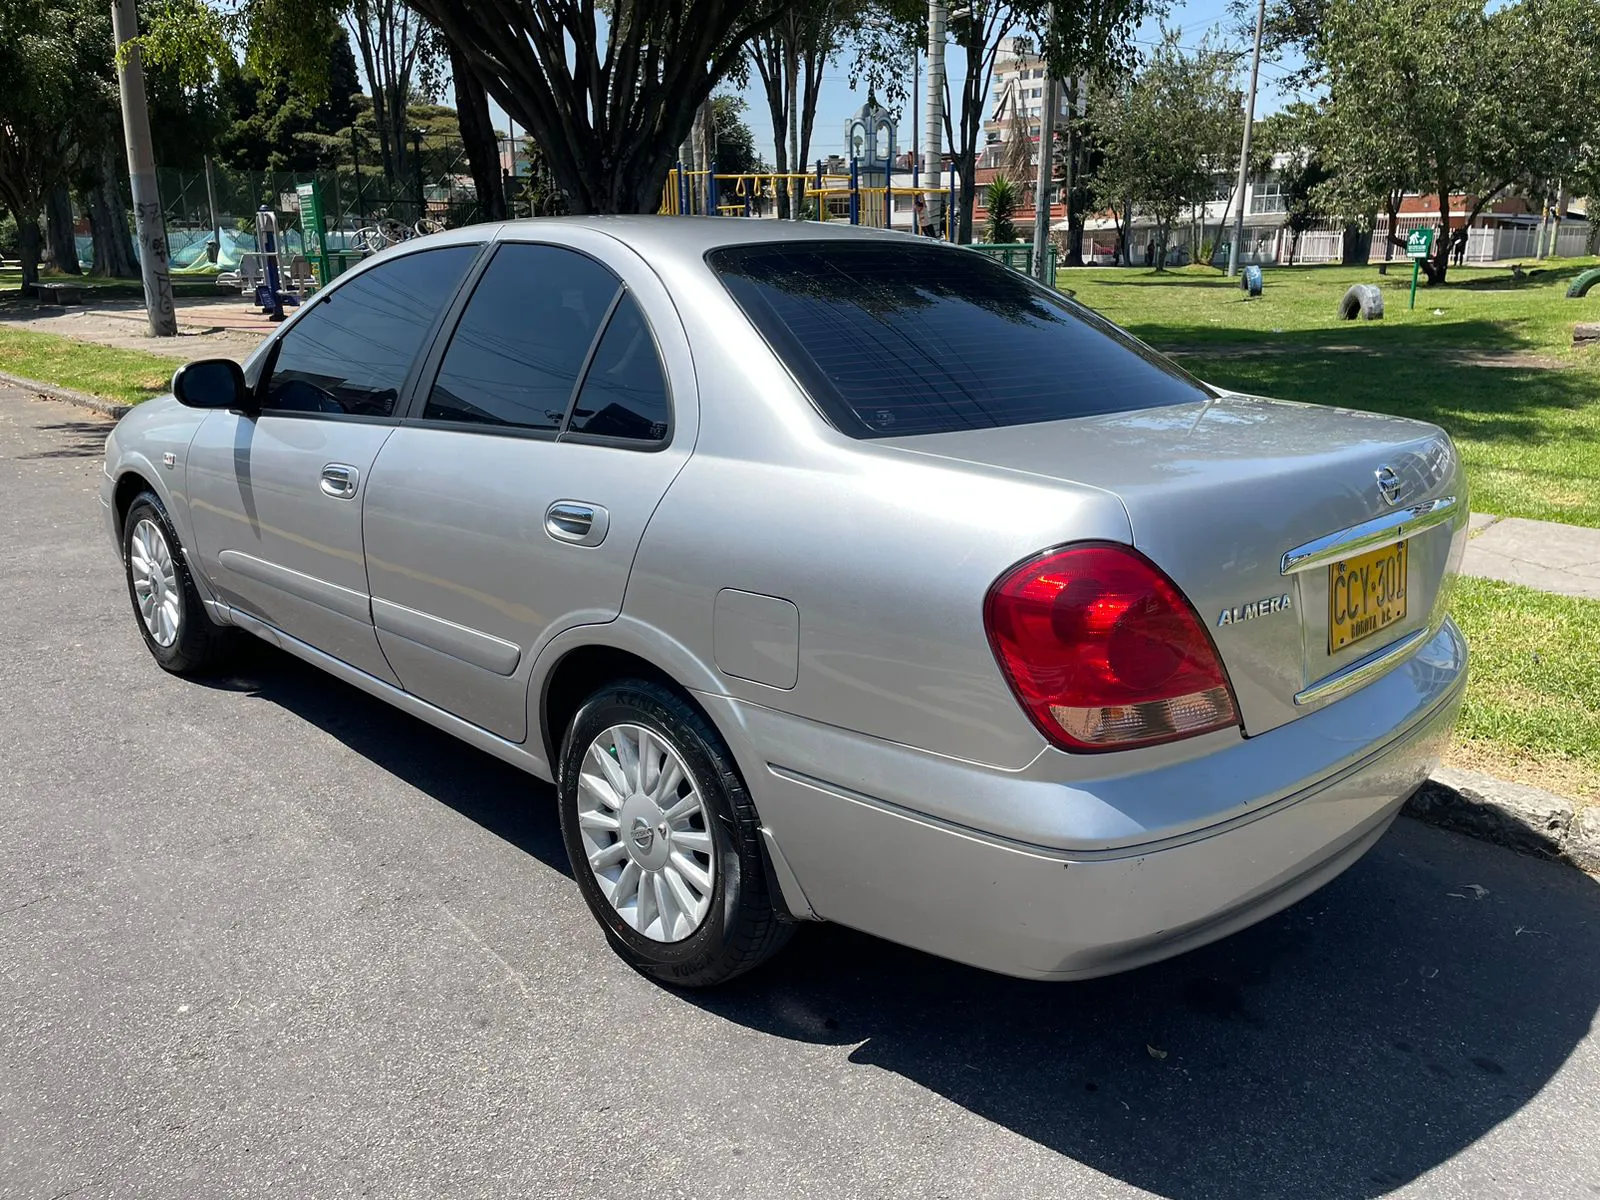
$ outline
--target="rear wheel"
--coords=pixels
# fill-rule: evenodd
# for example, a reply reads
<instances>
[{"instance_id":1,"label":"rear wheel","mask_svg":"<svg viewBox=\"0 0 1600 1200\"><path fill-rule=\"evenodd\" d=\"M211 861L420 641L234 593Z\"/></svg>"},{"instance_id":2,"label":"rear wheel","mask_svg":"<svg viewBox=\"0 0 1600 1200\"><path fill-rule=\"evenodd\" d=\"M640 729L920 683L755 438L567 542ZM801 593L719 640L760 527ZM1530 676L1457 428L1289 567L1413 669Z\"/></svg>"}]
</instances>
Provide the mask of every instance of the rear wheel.
<instances>
[{"instance_id":1,"label":"rear wheel","mask_svg":"<svg viewBox=\"0 0 1600 1200\"><path fill-rule=\"evenodd\" d=\"M145 643L158 664L174 674L198 674L218 666L232 647L232 630L216 625L205 610L182 553L181 544L158 495L144 491L131 504L123 523L123 554L130 599Z\"/></svg>"},{"instance_id":2,"label":"rear wheel","mask_svg":"<svg viewBox=\"0 0 1600 1200\"><path fill-rule=\"evenodd\" d=\"M558 787L562 832L579 888L616 952L643 975L677 986L707 986L723 982L760 964L786 942L792 927L780 919L768 894L755 808L724 744L706 720L673 691L652 682L632 680L601 688L576 714L563 740Z\"/></svg>"}]
</instances>

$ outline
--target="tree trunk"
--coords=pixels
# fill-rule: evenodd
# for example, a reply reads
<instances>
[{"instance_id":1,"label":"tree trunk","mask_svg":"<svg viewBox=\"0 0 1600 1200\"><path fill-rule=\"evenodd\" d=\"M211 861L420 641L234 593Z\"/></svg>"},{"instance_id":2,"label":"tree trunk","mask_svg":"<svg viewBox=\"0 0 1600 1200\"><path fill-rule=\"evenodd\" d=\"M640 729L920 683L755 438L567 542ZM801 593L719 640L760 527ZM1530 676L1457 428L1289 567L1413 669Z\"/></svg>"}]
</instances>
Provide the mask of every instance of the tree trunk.
<instances>
[{"instance_id":1,"label":"tree trunk","mask_svg":"<svg viewBox=\"0 0 1600 1200\"><path fill-rule=\"evenodd\" d=\"M65 274L82 275L77 251L71 195L66 184L62 183L52 188L46 197L46 228L49 247L57 269Z\"/></svg>"},{"instance_id":2,"label":"tree trunk","mask_svg":"<svg viewBox=\"0 0 1600 1200\"><path fill-rule=\"evenodd\" d=\"M789 158L792 172L802 172L804 165L800 157L798 109L798 57L794 39L790 37L785 40L784 62L785 84L785 103L788 126ZM790 200L790 215L798 219L803 215L803 183L795 179L788 189ZM819 198L819 208L823 201Z\"/></svg>"},{"instance_id":3,"label":"tree trunk","mask_svg":"<svg viewBox=\"0 0 1600 1200\"><path fill-rule=\"evenodd\" d=\"M486 91L465 57L451 47L450 60L461 136L478 199L478 219L482 221L499 221L507 218L507 209L501 175L499 144L492 124Z\"/></svg>"},{"instance_id":4,"label":"tree trunk","mask_svg":"<svg viewBox=\"0 0 1600 1200\"><path fill-rule=\"evenodd\" d=\"M19 214L14 211L13 215L16 220L18 231L19 253L22 276L21 289L24 296L35 297L39 276L39 261L42 239L37 220L31 213Z\"/></svg>"},{"instance_id":5,"label":"tree trunk","mask_svg":"<svg viewBox=\"0 0 1600 1200\"><path fill-rule=\"evenodd\" d=\"M1293 266L1301 233L1297 230L1291 230L1291 241L1289 249L1288 261L1287 265L1291 267Z\"/></svg>"},{"instance_id":6,"label":"tree trunk","mask_svg":"<svg viewBox=\"0 0 1600 1200\"><path fill-rule=\"evenodd\" d=\"M130 279L140 277L128 225L127 212L120 189L119 179L125 177L118 152L109 145L101 154L99 180L88 192L88 209L93 245L94 270L99 274L115 278Z\"/></svg>"}]
</instances>

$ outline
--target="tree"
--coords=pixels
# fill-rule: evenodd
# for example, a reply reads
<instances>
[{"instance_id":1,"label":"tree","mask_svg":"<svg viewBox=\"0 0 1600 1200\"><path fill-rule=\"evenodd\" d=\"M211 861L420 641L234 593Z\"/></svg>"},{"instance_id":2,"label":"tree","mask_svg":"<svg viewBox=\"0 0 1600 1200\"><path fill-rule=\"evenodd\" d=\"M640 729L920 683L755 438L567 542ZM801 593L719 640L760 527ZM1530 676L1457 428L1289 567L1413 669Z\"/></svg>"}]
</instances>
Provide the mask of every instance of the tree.
<instances>
[{"instance_id":1,"label":"tree","mask_svg":"<svg viewBox=\"0 0 1600 1200\"><path fill-rule=\"evenodd\" d=\"M768 105L774 140L775 169L777 173L804 172L807 163L824 67L841 47L847 27L859 11L857 0L800 0L785 6L779 19L769 27L756 33L746 45L750 65L754 66ZM779 216L787 216L791 189L784 188L779 195Z\"/></svg>"},{"instance_id":2,"label":"tree","mask_svg":"<svg viewBox=\"0 0 1600 1200\"><path fill-rule=\"evenodd\" d=\"M1156 267L1163 270L1171 227L1185 205L1209 200L1214 176L1230 163L1230 139L1236 130L1240 99L1235 83L1236 54L1203 38L1194 52L1184 50L1177 30L1165 29L1161 41L1143 68L1124 86L1109 93L1095 108L1095 132L1104 153L1096 172L1095 190L1102 196L1121 198L1124 225L1128 210L1135 205L1156 220Z\"/></svg>"},{"instance_id":3,"label":"tree","mask_svg":"<svg viewBox=\"0 0 1600 1200\"><path fill-rule=\"evenodd\" d=\"M287 71L275 64L238 66L230 57L218 67L217 76L233 119L218 139L219 158L227 165L252 171L308 171L324 164L336 140L355 122L364 102L356 62L344 29L334 26L319 54L324 68L321 78L308 81L300 71Z\"/></svg>"},{"instance_id":4,"label":"tree","mask_svg":"<svg viewBox=\"0 0 1600 1200\"><path fill-rule=\"evenodd\" d=\"M987 187L986 196L987 222L985 230L985 240L990 243L1009 244L1018 240L1014 218L1018 203L1018 188L1003 174L997 174Z\"/></svg>"},{"instance_id":5,"label":"tree","mask_svg":"<svg viewBox=\"0 0 1600 1200\"><path fill-rule=\"evenodd\" d=\"M406 178L409 153L409 131L406 114L418 91L428 98L436 97L438 80L447 52L435 30L399 0L351 0L343 16L359 52L364 73L370 87L374 121L384 173L392 181Z\"/></svg>"},{"instance_id":6,"label":"tree","mask_svg":"<svg viewBox=\"0 0 1600 1200\"><path fill-rule=\"evenodd\" d=\"M109 10L84 0L0 0L0 77L6 81L0 92L0 198L16 222L24 291L31 291L37 285L41 238L39 219L47 194L68 180L73 165L72 150L82 139L86 123L109 99L100 68L110 55Z\"/></svg>"},{"instance_id":7,"label":"tree","mask_svg":"<svg viewBox=\"0 0 1600 1200\"><path fill-rule=\"evenodd\" d=\"M1329 0L1312 42L1311 63L1328 92L1324 108L1329 179L1319 192L1333 211L1369 223L1377 210L1389 213L1389 245L1404 246L1394 219L1404 192L1431 194L1437 204L1439 232L1432 258L1421 265L1431 285L1447 278L1450 236L1516 184L1540 193L1547 182L1571 170L1594 131L1596 106L1600 99L1600 32L1590 0L1520 0L1489 11L1476 0ZM1465 195L1471 206L1463 221L1451 219L1451 197ZM1561 46L1561 55L1552 58L1548 46Z\"/></svg>"},{"instance_id":8,"label":"tree","mask_svg":"<svg viewBox=\"0 0 1600 1200\"><path fill-rule=\"evenodd\" d=\"M486 92L480 80L460 52L449 46L448 51L459 128L478 202L478 218L483 221L504 220L509 215L502 175L499 135L493 125Z\"/></svg>"},{"instance_id":9,"label":"tree","mask_svg":"<svg viewBox=\"0 0 1600 1200\"><path fill-rule=\"evenodd\" d=\"M1317 110L1311 104L1297 103L1266 118L1256 140L1281 160L1277 172L1285 205L1285 226L1291 234L1288 264L1293 265L1301 235L1327 216L1322 203L1322 190L1330 175L1319 144L1320 129Z\"/></svg>"},{"instance_id":10,"label":"tree","mask_svg":"<svg viewBox=\"0 0 1600 1200\"><path fill-rule=\"evenodd\" d=\"M702 103L743 54L744 45L777 22L784 9L742 0L612 0L605 38L600 35L597 0L567 0L550 6L522 0L468 6L457 0L414 0L414 7L434 22L470 62L491 95L539 141L555 178L576 212L649 212L657 207L666 174Z\"/></svg>"},{"instance_id":11,"label":"tree","mask_svg":"<svg viewBox=\"0 0 1600 1200\"><path fill-rule=\"evenodd\" d=\"M768 168L756 150L753 132L742 116L748 106L742 96L724 93L713 97L714 123L716 134L715 160L718 174L753 174L765 172Z\"/></svg>"},{"instance_id":12,"label":"tree","mask_svg":"<svg viewBox=\"0 0 1600 1200\"><path fill-rule=\"evenodd\" d=\"M775 0L558 0L554 4L529 0L410 0L410 7L442 34L488 93L537 142L555 182L574 212L649 212L657 208L666 175L702 103L742 57L744 44L776 22L784 12ZM154 26L151 52L213 69L227 38L245 44L247 66L270 64L298 78L314 78L319 44L310 34L335 24L340 0L230 0L226 8L213 8L201 0L168 0Z\"/></svg>"},{"instance_id":13,"label":"tree","mask_svg":"<svg viewBox=\"0 0 1600 1200\"><path fill-rule=\"evenodd\" d=\"M1032 27L1050 76L1058 80L1066 98L1067 117L1056 122L1055 177L1061 185L1068 229L1068 265L1082 265L1082 233L1092 187L1093 173L1104 155L1086 116L1092 93L1132 72L1136 51L1134 36L1141 22L1154 12L1165 11L1160 0L1078 0L1074 3L1047 6ZM1098 207L1114 207L1109 202Z\"/></svg>"}]
</instances>

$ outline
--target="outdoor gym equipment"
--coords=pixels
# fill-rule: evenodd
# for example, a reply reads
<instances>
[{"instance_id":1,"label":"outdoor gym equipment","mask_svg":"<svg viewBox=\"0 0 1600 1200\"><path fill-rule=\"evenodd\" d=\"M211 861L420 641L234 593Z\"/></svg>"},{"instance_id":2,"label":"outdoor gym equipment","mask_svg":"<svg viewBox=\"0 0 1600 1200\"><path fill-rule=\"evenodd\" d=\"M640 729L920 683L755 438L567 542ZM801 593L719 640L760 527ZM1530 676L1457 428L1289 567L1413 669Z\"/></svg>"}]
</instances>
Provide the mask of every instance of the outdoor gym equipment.
<instances>
[{"instance_id":1,"label":"outdoor gym equipment","mask_svg":"<svg viewBox=\"0 0 1600 1200\"><path fill-rule=\"evenodd\" d=\"M268 319L275 322L285 320L284 305L297 306L302 301L299 293L285 290L278 241L278 227L276 215L268 205L261 205L256 214L257 237L265 276L254 290L254 302L268 315Z\"/></svg>"}]
</instances>

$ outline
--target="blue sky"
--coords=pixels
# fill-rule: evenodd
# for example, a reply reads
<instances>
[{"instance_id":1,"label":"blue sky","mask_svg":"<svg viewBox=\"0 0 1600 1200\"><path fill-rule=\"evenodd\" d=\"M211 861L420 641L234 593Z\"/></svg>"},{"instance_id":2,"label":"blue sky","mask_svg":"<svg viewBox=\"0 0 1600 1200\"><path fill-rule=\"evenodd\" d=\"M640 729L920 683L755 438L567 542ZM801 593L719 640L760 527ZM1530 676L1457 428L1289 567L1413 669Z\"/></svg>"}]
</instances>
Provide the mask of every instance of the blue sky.
<instances>
[{"instance_id":1,"label":"blue sky","mask_svg":"<svg viewBox=\"0 0 1600 1200\"><path fill-rule=\"evenodd\" d=\"M844 128L847 120L865 101L865 88L854 92L849 85L847 59L827 66L812 139L811 158L844 152ZM1208 29L1228 23L1228 0L1177 0L1167 16L1165 23L1182 31L1183 44L1193 46ZM744 117L754 133L757 150L771 162L773 157L773 131L759 80L754 79L744 93L748 106ZM1274 84L1284 73L1282 65L1264 61L1257 110L1259 116L1273 111L1289 100ZM909 148L913 142L909 102L901 114L896 141L897 149ZM958 47L947 46L947 66L953 80L965 71L965 55ZM1160 37L1160 22L1150 21L1136 35L1142 49L1152 47ZM1241 87L1247 79L1248 56L1242 60ZM952 89L959 98L959 86Z\"/></svg>"}]
</instances>

